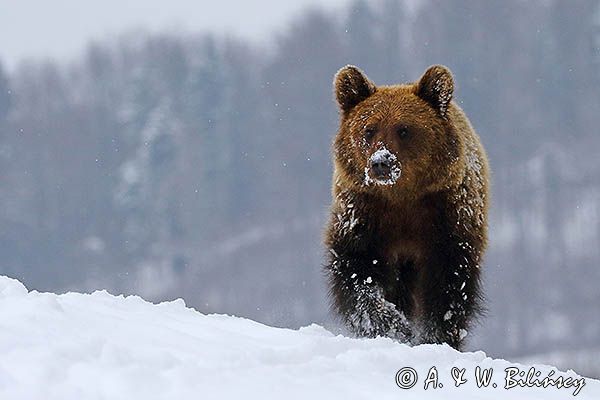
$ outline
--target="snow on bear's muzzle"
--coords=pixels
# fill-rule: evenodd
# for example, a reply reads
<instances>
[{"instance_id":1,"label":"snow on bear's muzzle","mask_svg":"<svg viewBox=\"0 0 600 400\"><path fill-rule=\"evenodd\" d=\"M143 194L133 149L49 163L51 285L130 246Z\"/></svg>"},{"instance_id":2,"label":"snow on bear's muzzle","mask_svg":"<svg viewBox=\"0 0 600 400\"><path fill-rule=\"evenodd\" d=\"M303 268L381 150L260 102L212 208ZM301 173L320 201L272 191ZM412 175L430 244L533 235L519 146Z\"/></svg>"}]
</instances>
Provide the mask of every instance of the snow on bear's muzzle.
<instances>
[{"instance_id":1,"label":"snow on bear's muzzle","mask_svg":"<svg viewBox=\"0 0 600 400\"><path fill-rule=\"evenodd\" d=\"M364 183L367 185L374 183L378 185L393 185L401 175L401 165L396 156L386 148L382 147L376 151L370 156L366 167L365 168L365 176Z\"/></svg>"}]
</instances>

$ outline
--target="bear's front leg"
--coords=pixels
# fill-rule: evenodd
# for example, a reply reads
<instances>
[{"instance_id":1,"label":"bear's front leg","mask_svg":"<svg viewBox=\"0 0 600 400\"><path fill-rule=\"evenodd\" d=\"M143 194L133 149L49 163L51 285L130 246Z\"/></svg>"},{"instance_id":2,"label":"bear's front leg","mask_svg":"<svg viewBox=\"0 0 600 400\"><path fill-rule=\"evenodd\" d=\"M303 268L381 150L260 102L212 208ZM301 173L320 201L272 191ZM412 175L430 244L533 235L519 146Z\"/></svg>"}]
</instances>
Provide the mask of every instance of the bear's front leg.
<instances>
[{"instance_id":1,"label":"bear's front leg","mask_svg":"<svg viewBox=\"0 0 600 400\"><path fill-rule=\"evenodd\" d=\"M480 286L480 268L479 264L480 256L476 251L467 241L456 240L452 243L446 243L438 247L438 251L429 259L428 264L425 268L428 272L423 283L423 312L420 319L419 336L416 340L417 343L447 343L454 348L461 349L472 319L480 310L481 297Z\"/></svg>"},{"instance_id":2,"label":"bear's front leg","mask_svg":"<svg viewBox=\"0 0 600 400\"><path fill-rule=\"evenodd\" d=\"M332 255L327 267L330 283L330 291L334 304L349 329L358 336L365 337L371 337L384 336L408 343L412 342L413 337L409 322L402 311L394 304L385 299L385 278L379 271L386 269L381 265L374 266L372 258L343 255L331 250Z\"/></svg>"}]
</instances>

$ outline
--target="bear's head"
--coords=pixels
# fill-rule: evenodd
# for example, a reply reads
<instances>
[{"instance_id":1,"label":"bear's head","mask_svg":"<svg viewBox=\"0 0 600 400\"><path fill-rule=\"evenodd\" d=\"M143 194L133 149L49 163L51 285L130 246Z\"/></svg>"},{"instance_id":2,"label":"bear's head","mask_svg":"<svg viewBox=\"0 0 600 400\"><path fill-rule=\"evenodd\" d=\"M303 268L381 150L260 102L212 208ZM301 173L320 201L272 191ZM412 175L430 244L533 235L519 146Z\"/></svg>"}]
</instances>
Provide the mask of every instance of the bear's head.
<instances>
[{"instance_id":1,"label":"bear's head","mask_svg":"<svg viewBox=\"0 0 600 400\"><path fill-rule=\"evenodd\" d=\"M448 187L462 178L460 168L464 145L460 133L468 122L459 107L452 103L454 86L451 72L445 66L431 66L416 83L388 86L377 86L356 66L346 66L337 73L334 80L335 95L341 112L341 122L334 144L335 179L338 186L351 187L356 190L376 192L389 196L397 196L417 198L427 193Z\"/></svg>"}]
</instances>

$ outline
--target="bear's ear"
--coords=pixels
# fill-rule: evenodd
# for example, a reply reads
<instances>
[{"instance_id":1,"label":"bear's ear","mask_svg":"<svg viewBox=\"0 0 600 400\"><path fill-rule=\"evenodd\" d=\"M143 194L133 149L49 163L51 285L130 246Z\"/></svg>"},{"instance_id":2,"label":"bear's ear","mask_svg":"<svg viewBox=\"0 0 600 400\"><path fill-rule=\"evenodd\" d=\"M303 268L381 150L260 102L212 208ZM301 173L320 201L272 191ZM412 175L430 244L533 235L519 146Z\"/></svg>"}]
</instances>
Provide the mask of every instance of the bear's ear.
<instances>
[{"instance_id":1,"label":"bear's ear","mask_svg":"<svg viewBox=\"0 0 600 400\"><path fill-rule=\"evenodd\" d=\"M435 65L428 68L418 82L416 91L418 96L432 105L440 114L444 118L445 118L448 107L452 99L454 88L454 83L452 74L447 67L440 65Z\"/></svg>"},{"instance_id":2,"label":"bear's ear","mask_svg":"<svg viewBox=\"0 0 600 400\"><path fill-rule=\"evenodd\" d=\"M336 99L340 108L344 112L349 111L359 103L376 92L376 85L358 68L349 64L337 72L334 79L334 88Z\"/></svg>"}]
</instances>

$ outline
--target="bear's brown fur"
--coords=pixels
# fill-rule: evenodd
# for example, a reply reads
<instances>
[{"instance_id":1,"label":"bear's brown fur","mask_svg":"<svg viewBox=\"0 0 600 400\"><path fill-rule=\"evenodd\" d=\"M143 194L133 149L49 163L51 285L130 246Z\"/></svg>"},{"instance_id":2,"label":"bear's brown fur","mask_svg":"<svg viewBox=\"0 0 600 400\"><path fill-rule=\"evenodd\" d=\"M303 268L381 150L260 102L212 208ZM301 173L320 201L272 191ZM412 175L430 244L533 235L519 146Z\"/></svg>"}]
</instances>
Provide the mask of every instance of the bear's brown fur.
<instances>
[{"instance_id":1,"label":"bear's brown fur","mask_svg":"<svg viewBox=\"0 0 600 400\"><path fill-rule=\"evenodd\" d=\"M488 162L478 136L463 112L452 100L454 86L451 72L445 66L431 66L416 83L390 86L377 86L355 66L346 66L337 73L334 82L335 95L341 111L340 127L334 142L333 202L325 239L329 258L326 270L329 280L333 306L351 330L359 336L387 336L412 344L445 342L456 348L461 347L471 320L481 310L480 264L487 240L488 180Z\"/></svg>"}]
</instances>

